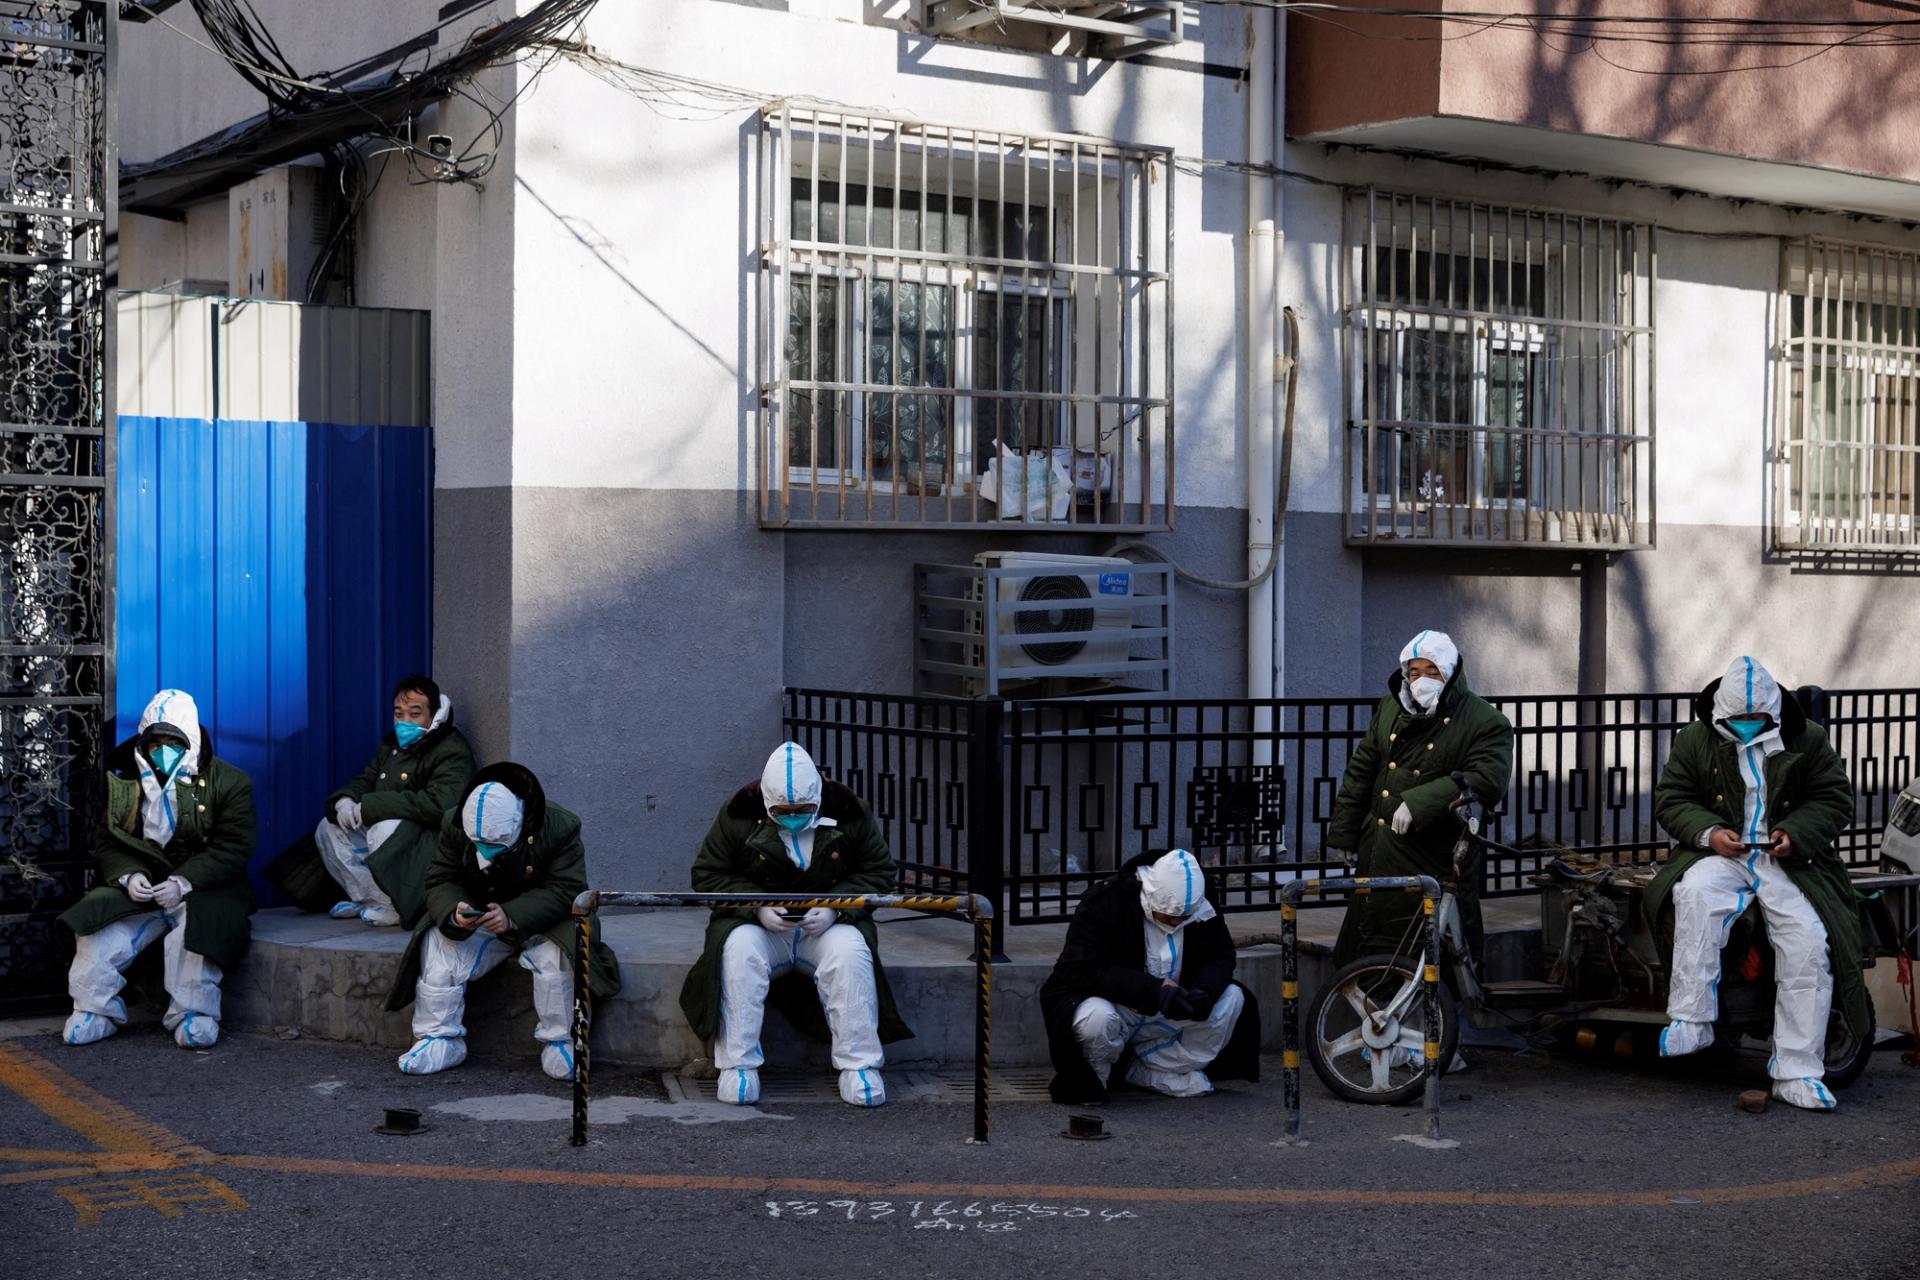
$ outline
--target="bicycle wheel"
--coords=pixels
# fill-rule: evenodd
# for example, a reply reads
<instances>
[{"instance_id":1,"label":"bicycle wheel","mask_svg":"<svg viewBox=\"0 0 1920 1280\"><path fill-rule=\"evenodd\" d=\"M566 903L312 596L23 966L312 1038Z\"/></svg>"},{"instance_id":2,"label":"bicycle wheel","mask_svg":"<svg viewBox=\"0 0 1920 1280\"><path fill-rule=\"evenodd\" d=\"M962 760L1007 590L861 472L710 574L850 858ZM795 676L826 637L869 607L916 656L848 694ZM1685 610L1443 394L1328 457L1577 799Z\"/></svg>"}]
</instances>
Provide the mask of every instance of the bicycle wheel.
<instances>
[{"instance_id":1,"label":"bicycle wheel","mask_svg":"<svg viewBox=\"0 0 1920 1280\"><path fill-rule=\"evenodd\" d=\"M1393 1105L1409 1102L1420 1095L1426 1080L1424 999L1418 962L1408 957L1381 954L1361 958L1342 968L1315 997L1309 1008L1305 1038L1307 1054L1317 1075L1333 1094L1355 1103ZM1444 983L1439 990L1441 1023L1438 1061L1443 1075L1457 1048L1460 1030L1456 1002Z\"/></svg>"}]
</instances>

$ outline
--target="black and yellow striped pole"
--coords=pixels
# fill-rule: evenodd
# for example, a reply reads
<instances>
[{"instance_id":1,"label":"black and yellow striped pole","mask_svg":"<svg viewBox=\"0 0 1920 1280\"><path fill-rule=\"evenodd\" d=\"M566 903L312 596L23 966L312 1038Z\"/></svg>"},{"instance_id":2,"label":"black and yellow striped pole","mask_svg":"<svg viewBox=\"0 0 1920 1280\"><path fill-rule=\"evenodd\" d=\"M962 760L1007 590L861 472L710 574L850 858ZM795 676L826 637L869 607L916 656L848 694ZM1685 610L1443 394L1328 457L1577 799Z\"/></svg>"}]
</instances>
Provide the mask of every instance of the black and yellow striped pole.
<instances>
[{"instance_id":1,"label":"black and yellow striped pole","mask_svg":"<svg viewBox=\"0 0 1920 1280\"><path fill-rule=\"evenodd\" d=\"M1424 1094L1427 1139L1439 1138L1439 1044L1441 1025L1437 907L1442 892L1438 880L1425 876L1387 876L1332 879L1307 879L1291 881L1281 887L1279 895L1282 925L1283 1088L1287 1117L1283 1144L1300 1143L1301 1117L1297 912L1299 902L1308 892L1366 894L1377 891L1419 892L1422 896L1423 962L1421 976L1425 1024L1424 1053L1427 1066Z\"/></svg>"},{"instance_id":2,"label":"black and yellow striped pole","mask_svg":"<svg viewBox=\"0 0 1920 1280\"><path fill-rule=\"evenodd\" d=\"M976 947L975 1080L973 1143L988 1142L989 1117L993 903L981 895L870 894L829 896L793 894L671 893L588 890L575 897L571 910L576 923L574 1046L575 1062L571 1145L582 1146L587 1142L589 1089L587 1069L591 1031L590 952L594 916L601 907L670 908L727 908L800 910L821 908L843 911L890 908L964 917L973 921Z\"/></svg>"}]
</instances>

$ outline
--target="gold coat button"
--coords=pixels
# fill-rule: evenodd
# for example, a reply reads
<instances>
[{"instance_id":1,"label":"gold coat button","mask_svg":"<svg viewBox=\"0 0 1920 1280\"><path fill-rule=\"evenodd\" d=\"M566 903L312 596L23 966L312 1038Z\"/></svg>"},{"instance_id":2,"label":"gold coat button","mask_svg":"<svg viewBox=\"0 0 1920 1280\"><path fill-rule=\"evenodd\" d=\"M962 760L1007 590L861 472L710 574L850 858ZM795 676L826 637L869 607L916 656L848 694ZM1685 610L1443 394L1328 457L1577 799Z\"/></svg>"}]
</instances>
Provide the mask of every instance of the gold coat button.
<instances>
[{"instance_id":1,"label":"gold coat button","mask_svg":"<svg viewBox=\"0 0 1920 1280\"><path fill-rule=\"evenodd\" d=\"M1450 725L1451 721L1450 717L1443 719L1443 726Z\"/></svg>"},{"instance_id":2,"label":"gold coat button","mask_svg":"<svg viewBox=\"0 0 1920 1280\"><path fill-rule=\"evenodd\" d=\"M1426 748L1429 752L1435 748L1435 743L1429 742L1431 743L1426 744Z\"/></svg>"},{"instance_id":3,"label":"gold coat button","mask_svg":"<svg viewBox=\"0 0 1920 1280\"><path fill-rule=\"evenodd\" d=\"M1384 789L1381 793L1383 798L1390 798L1390 791Z\"/></svg>"},{"instance_id":4,"label":"gold coat button","mask_svg":"<svg viewBox=\"0 0 1920 1280\"><path fill-rule=\"evenodd\" d=\"M1390 733L1389 738L1389 742L1397 740L1397 733Z\"/></svg>"},{"instance_id":5,"label":"gold coat button","mask_svg":"<svg viewBox=\"0 0 1920 1280\"><path fill-rule=\"evenodd\" d=\"M1421 773L1421 769L1416 768L1411 771L1418 777Z\"/></svg>"},{"instance_id":6,"label":"gold coat button","mask_svg":"<svg viewBox=\"0 0 1920 1280\"><path fill-rule=\"evenodd\" d=\"M1391 761L1388 766L1389 770L1397 770L1397 763Z\"/></svg>"},{"instance_id":7,"label":"gold coat button","mask_svg":"<svg viewBox=\"0 0 1920 1280\"><path fill-rule=\"evenodd\" d=\"M1386 825L1385 819L1377 819L1377 825L1383 827Z\"/></svg>"},{"instance_id":8,"label":"gold coat button","mask_svg":"<svg viewBox=\"0 0 1920 1280\"><path fill-rule=\"evenodd\" d=\"M1725 799L1723 794L1716 794L1715 799L1716 803L1721 802Z\"/></svg>"},{"instance_id":9,"label":"gold coat button","mask_svg":"<svg viewBox=\"0 0 1920 1280\"><path fill-rule=\"evenodd\" d=\"M197 811L202 813L206 812L207 807L204 803L197 806Z\"/></svg>"},{"instance_id":10,"label":"gold coat button","mask_svg":"<svg viewBox=\"0 0 1920 1280\"><path fill-rule=\"evenodd\" d=\"M408 780L409 774L403 771L400 776L400 780L404 782Z\"/></svg>"},{"instance_id":11,"label":"gold coat button","mask_svg":"<svg viewBox=\"0 0 1920 1280\"><path fill-rule=\"evenodd\" d=\"M388 775L383 771L380 775L380 779L384 780Z\"/></svg>"}]
</instances>

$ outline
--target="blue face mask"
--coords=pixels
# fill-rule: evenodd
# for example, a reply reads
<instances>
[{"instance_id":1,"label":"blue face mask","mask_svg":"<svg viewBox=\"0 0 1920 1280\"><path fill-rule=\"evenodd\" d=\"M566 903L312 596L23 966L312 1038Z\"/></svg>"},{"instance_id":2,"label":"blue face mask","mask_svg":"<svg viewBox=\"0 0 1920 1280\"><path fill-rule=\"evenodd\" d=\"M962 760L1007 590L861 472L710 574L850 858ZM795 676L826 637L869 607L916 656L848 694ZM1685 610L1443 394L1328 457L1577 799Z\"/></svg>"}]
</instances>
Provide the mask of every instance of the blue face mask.
<instances>
[{"instance_id":1,"label":"blue face mask","mask_svg":"<svg viewBox=\"0 0 1920 1280\"><path fill-rule=\"evenodd\" d=\"M792 833L798 834L807 830L815 820L816 814L812 812L801 813L773 815L773 819L778 825Z\"/></svg>"},{"instance_id":2,"label":"blue face mask","mask_svg":"<svg viewBox=\"0 0 1920 1280\"><path fill-rule=\"evenodd\" d=\"M1743 718L1732 718L1725 722L1730 730L1744 743L1750 743L1769 728L1769 722L1763 718Z\"/></svg>"},{"instance_id":3,"label":"blue face mask","mask_svg":"<svg viewBox=\"0 0 1920 1280\"><path fill-rule=\"evenodd\" d=\"M475 841L475 849L480 866L484 869L509 846L503 844Z\"/></svg>"},{"instance_id":4,"label":"blue face mask","mask_svg":"<svg viewBox=\"0 0 1920 1280\"><path fill-rule=\"evenodd\" d=\"M184 749L174 744L160 744L153 749L151 762L162 778L171 777L184 755Z\"/></svg>"},{"instance_id":5,"label":"blue face mask","mask_svg":"<svg viewBox=\"0 0 1920 1280\"><path fill-rule=\"evenodd\" d=\"M394 726L394 731L398 745L403 749L411 746L426 732L425 728L410 721L395 721Z\"/></svg>"}]
</instances>

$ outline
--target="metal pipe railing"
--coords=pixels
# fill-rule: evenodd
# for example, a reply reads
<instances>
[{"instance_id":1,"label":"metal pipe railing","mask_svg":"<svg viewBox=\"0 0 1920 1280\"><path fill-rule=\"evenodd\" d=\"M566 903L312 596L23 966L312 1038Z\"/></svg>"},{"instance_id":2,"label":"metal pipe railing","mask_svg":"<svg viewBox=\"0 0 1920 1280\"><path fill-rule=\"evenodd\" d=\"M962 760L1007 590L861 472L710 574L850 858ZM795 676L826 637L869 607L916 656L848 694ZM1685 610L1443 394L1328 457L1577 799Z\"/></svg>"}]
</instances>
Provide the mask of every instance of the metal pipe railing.
<instances>
[{"instance_id":1,"label":"metal pipe railing","mask_svg":"<svg viewBox=\"0 0 1920 1280\"><path fill-rule=\"evenodd\" d=\"M981 895L867 894L843 895L635 892L588 889L575 897L571 911L575 924L575 960L573 1024L574 1076L571 1146L582 1146L587 1142L592 1008L590 919L600 907L707 908L711 907L856 910L891 908L970 918L974 927L976 980L973 1133L970 1143L988 1143L991 1033L991 1000L994 905Z\"/></svg>"},{"instance_id":2,"label":"metal pipe railing","mask_svg":"<svg viewBox=\"0 0 1920 1280\"><path fill-rule=\"evenodd\" d=\"M1430 876L1385 876L1330 879L1305 879L1288 882L1280 892L1282 925L1283 1067L1284 1097L1287 1114L1285 1142L1299 1142L1301 1127L1297 911L1300 899L1309 892L1349 892L1355 895L1381 891L1419 892L1422 896L1424 951L1422 979L1425 1021L1424 1052L1428 1072L1423 1089L1427 1139L1439 1140L1440 1035L1439 938L1437 908L1442 892L1439 882Z\"/></svg>"}]
</instances>

